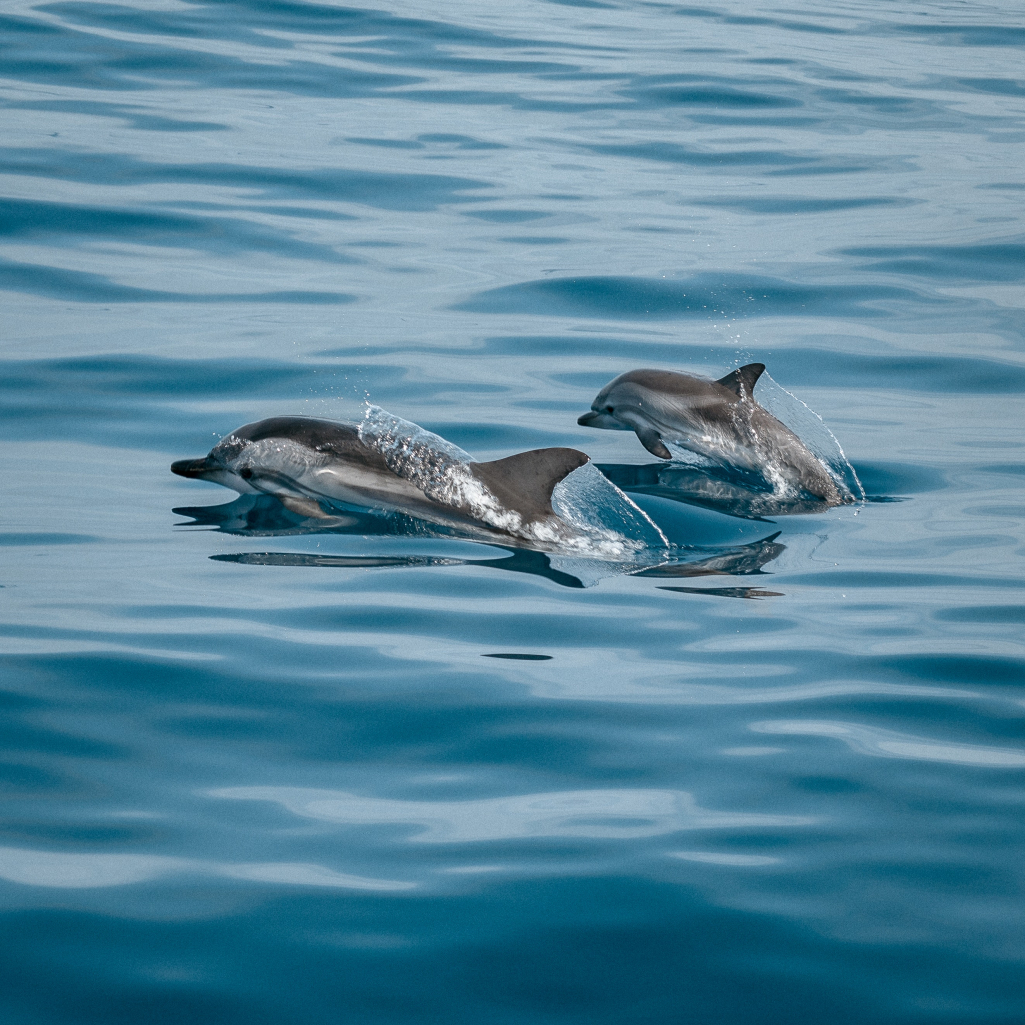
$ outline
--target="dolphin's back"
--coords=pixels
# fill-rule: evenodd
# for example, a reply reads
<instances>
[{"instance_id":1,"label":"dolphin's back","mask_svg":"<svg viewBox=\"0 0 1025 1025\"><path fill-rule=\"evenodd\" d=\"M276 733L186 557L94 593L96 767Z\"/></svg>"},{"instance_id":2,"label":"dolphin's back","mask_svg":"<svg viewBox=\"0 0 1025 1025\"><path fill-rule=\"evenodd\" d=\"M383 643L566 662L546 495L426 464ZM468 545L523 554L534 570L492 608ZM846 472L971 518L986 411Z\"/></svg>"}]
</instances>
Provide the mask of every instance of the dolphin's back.
<instances>
[{"instance_id":1,"label":"dolphin's back","mask_svg":"<svg viewBox=\"0 0 1025 1025\"><path fill-rule=\"evenodd\" d=\"M384 470L389 469L381 452L361 441L358 425L337 421L297 416L283 416L270 418L246 425L232 432L232 436L242 441L253 442L274 438L282 438L323 454L360 462L372 467Z\"/></svg>"},{"instance_id":2,"label":"dolphin's back","mask_svg":"<svg viewBox=\"0 0 1025 1025\"><path fill-rule=\"evenodd\" d=\"M727 402L733 402L737 399L752 399L755 384L765 369L764 363L752 363L737 369L717 381L695 375L672 371L642 368L620 375L609 387L619 383L634 383L649 390L665 394L692 397L696 395L713 395Z\"/></svg>"},{"instance_id":3,"label":"dolphin's back","mask_svg":"<svg viewBox=\"0 0 1025 1025\"><path fill-rule=\"evenodd\" d=\"M682 417L685 422L731 422L744 398L738 392L722 382L679 372L652 369L639 369L623 374L607 387L614 390L618 384L619 394L644 414L658 419ZM671 419L664 422L664 426L671 426Z\"/></svg>"},{"instance_id":4,"label":"dolphin's back","mask_svg":"<svg viewBox=\"0 0 1025 1025\"><path fill-rule=\"evenodd\" d=\"M719 382L693 375L670 371L651 369L637 369L619 376L609 387L619 384L633 384L652 392L673 396L690 397L710 394L715 395L725 401L736 400L737 395Z\"/></svg>"}]
</instances>

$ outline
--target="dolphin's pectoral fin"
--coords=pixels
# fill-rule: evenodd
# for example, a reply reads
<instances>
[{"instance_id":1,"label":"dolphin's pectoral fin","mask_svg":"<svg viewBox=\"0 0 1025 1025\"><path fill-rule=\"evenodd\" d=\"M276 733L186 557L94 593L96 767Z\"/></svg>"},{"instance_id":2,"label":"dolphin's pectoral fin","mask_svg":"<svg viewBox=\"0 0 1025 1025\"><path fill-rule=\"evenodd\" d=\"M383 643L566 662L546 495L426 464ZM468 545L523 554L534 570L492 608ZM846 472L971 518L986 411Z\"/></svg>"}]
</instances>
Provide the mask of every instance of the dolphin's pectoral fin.
<instances>
[{"instance_id":1,"label":"dolphin's pectoral fin","mask_svg":"<svg viewBox=\"0 0 1025 1025\"><path fill-rule=\"evenodd\" d=\"M636 427L635 431L638 438L642 444L648 451L657 456L667 460L672 458L672 454L665 445L658 431L651 428L644 428Z\"/></svg>"},{"instance_id":2,"label":"dolphin's pectoral fin","mask_svg":"<svg viewBox=\"0 0 1025 1025\"><path fill-rule=\"evenodd\" d=\"M277 498L286 509L296 514L311 518L327 520L334 518L325 513L319 503L315 499L276 494Z\"/></svg>"},{"instance_id":3,"label":"dolphin's pectoral fin","mask_svg":"<svg viewBox=\"0 0 1025 1025\"><path fill-rule=\"evenodd\" d=\"M742 398L752 398L754 386L765 369L765 365L761 363L752 363L739 368L719 379L717 383L733 392Z\"/></svg>"},{"instance_id":4,"label":"dolphin's pectoral fin","mask_svg":"<svg viewBox=\"0 0 1025 1025\"><path fill-rule=\"evenodd\" d=\"M554 515L551 500L554 487L571 472L589 462L589 457L580 451L567 448L547 448L520 453L503 459L482 463L474 462L469 465L470 471L506 509L519 513L528 523Z\"/></svg>"},{"instance_id":5,"label":"dolphin's pectoral fin","mask_svg":"<svg viewBox=\"0 0 1025 1025\"><path fill-rule=\"evenodd\" d=\"M288 510L297 515L326 521L332 518L321 506L316 499L295 493L295 484L282 474L270 470L255 474L250 470L243 469L240 475L255 490L275 498Z\"/></svg>"}]
</instances>

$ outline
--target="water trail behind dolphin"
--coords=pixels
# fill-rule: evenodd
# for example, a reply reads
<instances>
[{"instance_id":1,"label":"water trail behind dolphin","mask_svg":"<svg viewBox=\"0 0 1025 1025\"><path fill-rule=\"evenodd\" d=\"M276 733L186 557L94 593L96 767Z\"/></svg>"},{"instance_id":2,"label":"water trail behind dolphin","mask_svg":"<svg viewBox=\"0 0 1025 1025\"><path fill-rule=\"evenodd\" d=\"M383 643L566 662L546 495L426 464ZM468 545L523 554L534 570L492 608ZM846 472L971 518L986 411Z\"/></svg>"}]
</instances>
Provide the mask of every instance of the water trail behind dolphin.
<instances>
[{"instance_id":1,"label":"water trail behind dolphin","mask_svg":"<svg viewBox=\"0 0 1025 1025\"><path fill-rule=\"evenodd\" d=\"M827 468L851 502L864 502L866 494L854 468L847 458L839 442L825 423L822 417L801 400L775 381L768 372L763 372L759 380L757 402L798 436L806 446Z\"/></svg>"},{"instance_id":2,"label":"water trail behind dolphin","mask_svg":"<svg viewBox=\"0 0 1025 1025\"><path fill-rule=\"evenodd\" d=\"M703 441L716 455L699 454L684 446L680 440L664 433L662 440L672 452L672 463L666 476L672 476L672 469L688 466L709 474L714 487L722 488L719 478L726 474L726 487L739 488L748 493L760 507L768 499L765 514L770 515L807 511L803 506L808 496L789 480L786 471L787 453L776 450L770 438L761 439L759 454L763 462L757 469L743 466L732 438L711 433ZM836 484L843 505L865 501L865 491L838 441L820 416L805 403L780 385L764 370L759 377L755 401L790 430L823 467ZM765 496L761 503L756 500L760 494Z\"/></svg>"},{"instance_id":3,"label":"water trail behind dolphin","mask_svg":"<svg viewBox=\"0 0 1025 1025\"><path fill-rule=\"evenodd\" d=\"M551 504L566 529L539 524L521 524L516 513L502 507L468 468L474 459L461 448L433 433L369 404L359 425L360 440L381 452L391 470L441 504L468 506L483 523L521 537L531 545L574 560L574 573L579 574L578 560L596 560L609 569L653 565L666 561L669 543L659 527L636 505L591 464L576 469L555 487Z\"/></svg>"}]
</instances>

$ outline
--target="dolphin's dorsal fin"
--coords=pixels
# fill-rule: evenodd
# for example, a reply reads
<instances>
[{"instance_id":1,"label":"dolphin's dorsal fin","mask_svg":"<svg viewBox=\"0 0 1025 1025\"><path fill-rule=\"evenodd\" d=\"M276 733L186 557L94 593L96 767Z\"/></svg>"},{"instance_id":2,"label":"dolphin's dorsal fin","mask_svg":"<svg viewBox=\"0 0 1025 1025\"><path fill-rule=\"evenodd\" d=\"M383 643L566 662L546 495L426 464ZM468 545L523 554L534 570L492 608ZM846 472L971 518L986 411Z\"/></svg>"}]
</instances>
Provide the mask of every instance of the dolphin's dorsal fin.
<instances>
[{"instance_id":1,"label":"dolphin's dorsal fin","mask_svg":"<svg viewBox=\"0 0 1025 1025\"><path fill-rule=\"evenodd\" d=\"M718 384L729 389L742 398L752 398L755 384L765 369L765 365L761 363L753 363L741 367L718 380Z\"/></svg>"},{"instance_id":2,"label":"dolphin's dorsal fin","mask_svg":"<svg viewBox=\"0 0 1025 1025\"><path fill-rule=\"evenodd\" d=\"M577 450L566 448L548 448L524 452L492 462L474 462L469 465L470 471L507 510L518 512L528 523L555 515L550 501L554 487L571 472L589 461L589 456Z\"/></svg>"}]
</instances>

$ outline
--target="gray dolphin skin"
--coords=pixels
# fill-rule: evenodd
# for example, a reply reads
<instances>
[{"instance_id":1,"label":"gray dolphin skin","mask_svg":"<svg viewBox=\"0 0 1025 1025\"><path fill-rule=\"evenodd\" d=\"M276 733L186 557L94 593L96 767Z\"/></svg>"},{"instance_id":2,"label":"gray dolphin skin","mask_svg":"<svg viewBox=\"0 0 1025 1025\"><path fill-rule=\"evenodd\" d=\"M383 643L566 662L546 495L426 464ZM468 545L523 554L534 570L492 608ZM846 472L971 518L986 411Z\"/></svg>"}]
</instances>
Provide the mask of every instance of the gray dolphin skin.
<instances>
[{"instance_id":1,"label":"gray dolphin skin","mask_svg":"<svg viewBox=\"0 0 1025 1025\"><path fill-rule=\"evenodd\" d=\"M673 458L665 439L717 462L760 473L772 483L775 476L833 506L844 501L836 482L822 463L794 433L756 402L753 395L754 385L766 367L762 363L745 365L716 381L684 373L651 369L635 369L616 378L599 392L589 412L579 417L578 425L605 429L634 431L645 449L664 460Z\"/></svg>"},{"instance_id":2,"label":"gray dolphin skin","mask_svg":"<svg viewBox=\"0 0 1025 1025\"><path fill-rule=\"evenodd\" d=\"M529 539L557 533L562 523L551 506L553 488L572 471L590 461L586 454L569 448L540 449L489 462L461 462L425 451L425 459L410 459L408 447L394 450L363 437L357 424L298 416L273 418L242 426L220 441L205 458L175 461L170 468L175 475L219 483L241 494L265 493L277 497L288 509L308 515L325 516L319 504L324 501L400 512L446 526L475 527L506 536Z\"/></svg>"}]
</instances>

